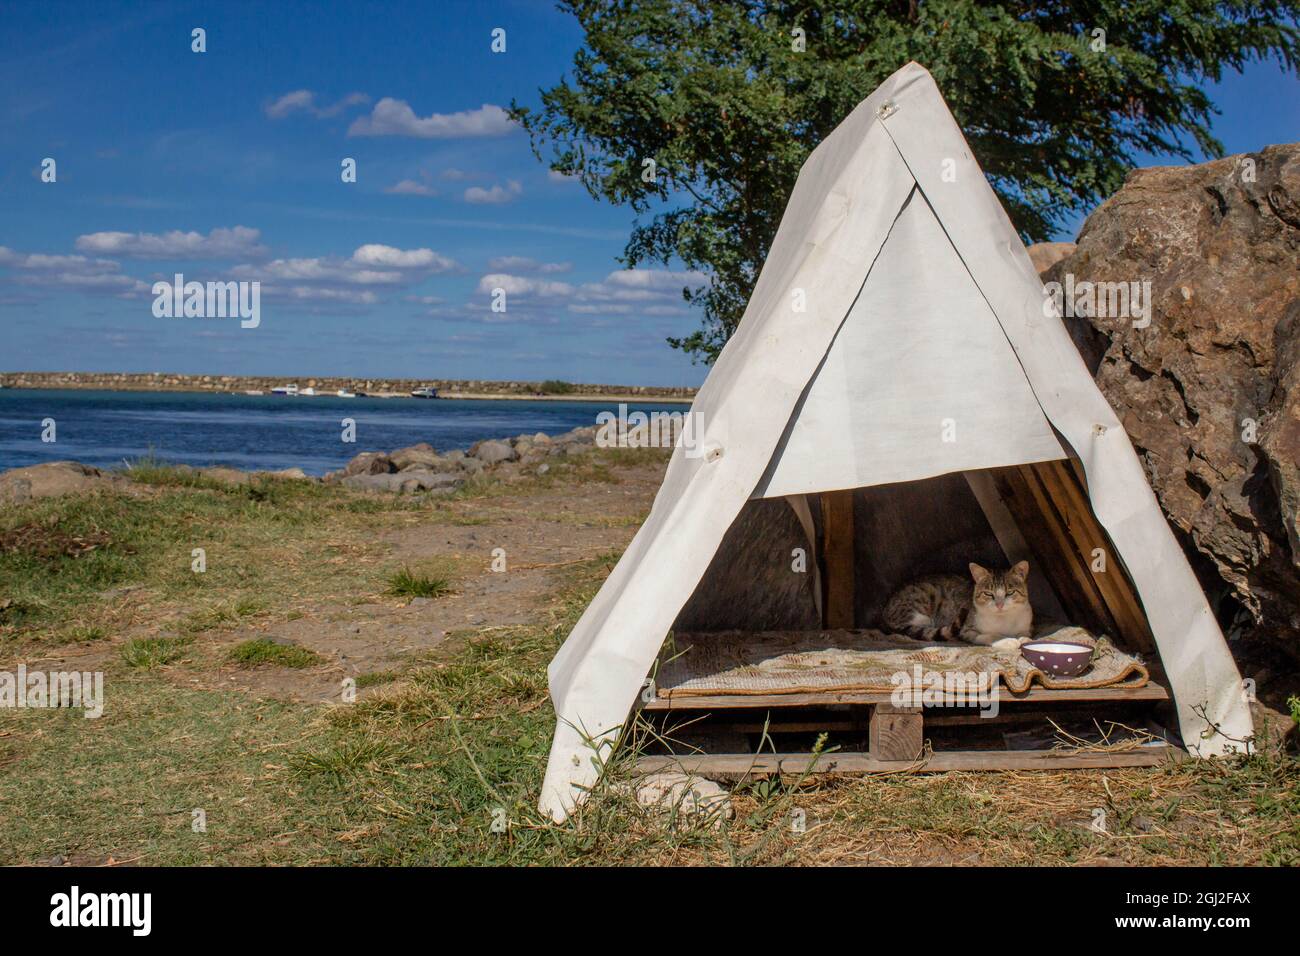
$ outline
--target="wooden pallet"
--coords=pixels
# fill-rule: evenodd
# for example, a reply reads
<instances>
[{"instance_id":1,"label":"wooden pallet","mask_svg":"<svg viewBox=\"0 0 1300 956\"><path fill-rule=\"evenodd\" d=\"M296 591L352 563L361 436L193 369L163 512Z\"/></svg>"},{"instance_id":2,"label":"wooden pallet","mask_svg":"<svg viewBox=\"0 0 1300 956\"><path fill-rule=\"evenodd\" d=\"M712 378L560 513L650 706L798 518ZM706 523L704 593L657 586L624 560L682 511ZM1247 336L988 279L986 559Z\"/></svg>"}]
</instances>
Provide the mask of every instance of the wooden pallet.
<instances>
[{"instance_id":1,"label":"wooden pallet","mask_svg":"<svg viewBox=\"0 0 1300 956\"><path fill-rule=\"evenodd\" d=\"M683 695L653 698L641 706L645 711L716 710L801 707L814 707L830 705L872 705L888 703L893 699L890 691L819 691L811 692L767 694ZM1021 701L1062 703L1128 701L1160 702L1170 699L1166 689L1154 681L1140 687L1113 686L1109 687L1055 690L1035 686L1020 694L1014 694L1002 686L999 690L999 704ZM944 706L964 706L978 701L977 695L944 695Z\"/></svg>"},{"instance_id":2,"label":"wooden pallet","mask_svg":"<svg viewBox=\"0 0 1300 956\"><path fill-rule=\"evenodd\" d=\"M728 776L745 773L855 773L1127 767L1156 765L1183 754L1161 727L1144 719L1136 722L1155 738L1128 748L1028 750L1002 749L960 749L926 750L927 727L943 733L964 728L986 732L1009 723L1087 712L1097 706L1135 705L1142 711L1169 699L1165 688L1152 682L1137 689L1120 686L1070 690L1031 689L1020 695L999 694L999 714L993 718L972 711L970 705L980 702L972 696L949 694L936 708L895 707L888 692L837 692L656 698L644 704L642 709L660 720L677 715L724 747L705 746L707 753L644 756L639 763L648 770L676 767L686 771ZM782 753L760 755L734 752L745 747L746 733L783 734L866 730L867 752L839 752L823 757L812 767L810 754Z\"/></svg>"},{"instance_id":3,"label":"wooden pallet","mask_svg":"<svg viewBox=\"0 0 1300 956\"><path fill-rule=\"evenodd\" d=\"M819 774L842 775L880 773L1084 769L1156 766L1186 757L1185 752L1163 741L1155 741L1125 750L946 751L920 755L911 760L883 760L868 752L837 752L821 756L814 762L811 755L794 753L651 755L640 757L637 763L638 770L645 773L673 770L706 776L742 779L755 776Z\"/></svg>"}]
</instances>

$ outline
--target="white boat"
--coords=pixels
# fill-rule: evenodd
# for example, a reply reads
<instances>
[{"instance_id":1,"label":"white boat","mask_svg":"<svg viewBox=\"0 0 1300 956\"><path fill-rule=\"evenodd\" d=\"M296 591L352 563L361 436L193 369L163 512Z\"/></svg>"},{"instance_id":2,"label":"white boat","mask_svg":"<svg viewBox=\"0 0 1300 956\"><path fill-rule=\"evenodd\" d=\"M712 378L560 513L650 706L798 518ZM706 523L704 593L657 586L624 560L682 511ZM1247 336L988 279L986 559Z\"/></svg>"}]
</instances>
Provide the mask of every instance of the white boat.
<instances>
[{"instance_id":1,"label":"white boat","mask_svg":"<svg viewBox=\"0 0 1300 956\"><path fill-rule=\"evenodd\" d=\"M301 396L316 396L318 393L314 388L309 386L300 390L298 393Z\"/></svg>"},{"instance_id":2,"label":"white boat","mask_svg":"<svg viewBox=\"0 0 1300 956\"><path fill-rule=\"evenodd\" d=\"M343 388L337 390L336 395L337 397L346 398L354 398L358 396L355 393Z\"/></svg>"},{"instance_id":3,"label":"white boat","mask_svg":"<svg viewBox=\"0 0 1300 956\"><path fill-rule=\"evenodd\" d=\"M434 399L438 397L438 389L426 386L417 388L411 391L411 396L417 398Z\"/></svg>"},{"instance_id":4,"label":"white boat","mask_svg":"<svg viewBox=\"0 0 1300 956\"><path fill-rule=\"evenodd\" d=\"M299 387L295 384L290 384L273 387L270 392L275 395L295 396L299 394Z\"/></svg>"}]
</instances>

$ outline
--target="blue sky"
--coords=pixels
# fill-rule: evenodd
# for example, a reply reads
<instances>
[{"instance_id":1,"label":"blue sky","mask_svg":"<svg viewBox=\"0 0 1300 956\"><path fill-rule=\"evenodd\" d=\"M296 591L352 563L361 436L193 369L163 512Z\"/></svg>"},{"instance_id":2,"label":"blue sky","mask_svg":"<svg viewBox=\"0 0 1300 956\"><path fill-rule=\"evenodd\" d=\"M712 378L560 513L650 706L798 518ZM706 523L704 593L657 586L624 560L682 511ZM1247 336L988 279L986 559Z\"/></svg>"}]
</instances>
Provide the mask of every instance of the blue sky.
<instances>
[{"instance_id":1,"label":"blue sky","mask_svg":"<svg viewBox=\"0 0 1300 956\"><path fill-rule=\"evenodd\" d=\"M668 269L624 270L617 262L633 220L629 211L593 201L579 185L553 177L498 109L516 98L527 104L565 72L582 37L575 22L543 1L368 4L241 4L13 3L0 3L0 276L0 369L163 371L227 374L520 378L665 385L698 384L705 372L663 341L696 328L698 317L680 301L680 286L699 277ZM1300 139L1300 87L1271 63L1254 66L1211 91L1223 114L1214 127L1230 153ZM243 330L235 320L156 319L149 285L178 271L190 280L245 278L263 282L262 323ZM507 289L507 313L490 312L492 288ZM207 53L190 52L193 27L207 32ZM45 156L57 161L57 183L40 181ZM340 162L354 157L358 181L342 183ZM491 52L491 30L506 29L506 53Z\"/></svg>"}]
</instances>

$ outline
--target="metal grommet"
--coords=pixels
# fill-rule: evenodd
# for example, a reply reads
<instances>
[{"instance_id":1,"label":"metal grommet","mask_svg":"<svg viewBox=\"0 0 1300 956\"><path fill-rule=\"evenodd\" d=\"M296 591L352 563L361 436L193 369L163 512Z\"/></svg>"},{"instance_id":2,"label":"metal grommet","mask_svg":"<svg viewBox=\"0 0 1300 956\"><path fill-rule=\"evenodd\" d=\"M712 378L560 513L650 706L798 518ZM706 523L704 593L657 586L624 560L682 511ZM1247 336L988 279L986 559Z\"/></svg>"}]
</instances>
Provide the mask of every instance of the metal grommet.
<instances>
[{"instance_id":1,"label":"metal grommet","mask_svg":"<svg viewBox=\"0 0 1300 956\"><path fill-rule=\"evenodd\" d=\"M897 112L898 108L897 104L892 101L887 101L876 110L878 118L885 119Z\"/></svg>"}]
</instances>

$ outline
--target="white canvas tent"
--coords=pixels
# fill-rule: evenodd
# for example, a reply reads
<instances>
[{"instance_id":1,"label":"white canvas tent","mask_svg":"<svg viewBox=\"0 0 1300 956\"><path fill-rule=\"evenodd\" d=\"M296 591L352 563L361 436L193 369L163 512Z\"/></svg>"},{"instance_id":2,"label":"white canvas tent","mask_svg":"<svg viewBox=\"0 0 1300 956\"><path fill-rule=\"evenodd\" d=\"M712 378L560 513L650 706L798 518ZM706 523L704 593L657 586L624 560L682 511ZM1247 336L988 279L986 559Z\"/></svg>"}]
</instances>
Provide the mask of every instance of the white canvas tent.
<instances>
[{"instance_id":1,"label":"white canvas tent","mask_svg":"<svg viewBox=\"0 0 1300 956\"><path fill-rule=\"evenodd\" d=\"M652 512L550 666L550 687L558 721L541 796L540 809L562 821L599 774L592 744L609 745L625 722L669 629L702 578L729 527L749 499L786 497L811 531L802 495L1076 456L1083 465L1091 507L1133 580L1174 696L1182 736L1190 749L1205 756L1236 748L1253 730L1237 670L1202 592L1162 514L1122 426L1095 385L1059 317L1045 313L1042 287L1028 256L927 71L913 62L890 77L814 151L802 170L739 329L723 350L694 403L701 454L675 449Z\"/></svg>"}]
</instances>

